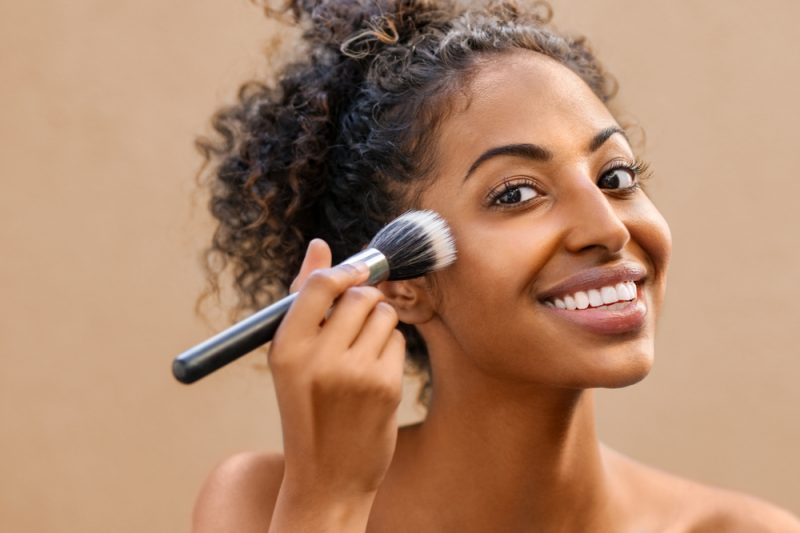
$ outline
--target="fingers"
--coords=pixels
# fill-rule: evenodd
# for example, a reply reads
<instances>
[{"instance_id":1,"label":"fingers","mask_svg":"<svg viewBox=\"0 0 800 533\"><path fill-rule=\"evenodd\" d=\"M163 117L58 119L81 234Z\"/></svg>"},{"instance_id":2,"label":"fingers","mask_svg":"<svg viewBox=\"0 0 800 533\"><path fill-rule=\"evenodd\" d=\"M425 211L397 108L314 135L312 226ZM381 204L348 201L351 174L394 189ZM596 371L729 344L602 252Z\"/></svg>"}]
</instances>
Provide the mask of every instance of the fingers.
<instances>
[{"instance_id":1,"label":"fingers","mask_svg":"<svg viewBox=\"0 0 800 533\"><path fill-rule=\"evenodd\" d=\"M348 351L350 364L358 365L360 360L365 368L370 368L377 386L378 395L381 399L394 406L398 405L402 397L403 380L406 349L405 340L401 332L395 328L398 321L396 311L388 304L380 301L371 312L358 337Z\"/></svg>"},{"instance_id":2,"label":"fingers","mask_svg":"<svg viewBox=\"0 0 800 533\"><path fill-rule=\"evenodd\" d=\"M391 334L389 340L381 354L378 364L383 367L385 374L396 380L397 385L400 389L397 394L402 394L402 383L405 369L406 347L405 337L399 330L394 329Z\"/></svg>"},{"instance_id":3,"label":"fingers","mask_svg":"<svg viewBox=\"0 0 800 533\"><path fill-rule=\"evenodd\" d=\"M364 264L352 265L347 264L320 270L313 271L304 282L296 299L286 316L279 335L290 337L298 336L315 335L328 310L339 296L348 288L366 281L369 275L369 269Z\"/></svg>"},{"instance_id":4,"label":"fingers","mask_svg":"<svg viewBox=\"0 0 800 533\"><path fill-rule=\"evenodd\" d=\"M313 271L325 268L330 268L332 260L332 254L330 249L326 242L321 239L312 239L310 242L298 275L293 281L290 286L289 292L292 293L297 291L302 286Z\"/></svg>"},{"instance_id":5,"label":"fingers","mask_svg":"<svg viewBox=\"0 0 800 533\"><path fill-rule=\"evenodd\" d=\"M365 321L362 319L363 325L359 332L356 332L357 338L354 336L351 348L351 352L360 356L363 355L373 360L379 357L386 345L398 321L396 312L392 306L384 302L378 302L375 306L369 310L369 314Z\"/></svg>"},{"instance_id":6,"label":"fingers","mask_svg":"<svg viewBox=\"0 0 800 533\"><path fill-rule=\"evenodd\" d=\"M406 350L405 338L400 331L393 328L378 360L376 361L377 369L386 385L388 394L387 399L396 406L400 403L402 396L404 369Z\"/></svg>"},{"instance_id":7,"label":"fingers","mask_svg":"<svg viewBox=\"0 0 800 533\"><path fill-rule=\"evenodd\" d=\"M331 255L329 247L323 240L315 239L310 244L299 273L292 285L292 291L299 291L297 298L290 309L278 334L286 339L307 339L310 355L322 356L326 359L338 353L346 358L351 364L360 361L371 365L391 391L401 386L405 354L405 342L401 333L395 329L398 319L395 310L389 305L381 301L384 297L382 292L374 287L357 286L368 278L369 272L365 265L340 265L330 269Z\"/></svg>"},{"instance_id":8,"label":"fingers","mask_svg":"<svg viewBox=\"0 0 800 533\"><path fill-rule=\"evenodd\" d=\"M385 317L388 313L377 311L376 304L380 306L380 302L384 297L383 292L373 287L364 286L349 288L337 301L325 324L322 334L328 342L338 350L347 350L361 333L374 334L372 331L366 332L367 325L375 321L377 314ZM383 340L375 348L376 355L385 341L385 334ZM394 313L393 309L389 308L390 313Z\"/></svg>"}]
</instances>

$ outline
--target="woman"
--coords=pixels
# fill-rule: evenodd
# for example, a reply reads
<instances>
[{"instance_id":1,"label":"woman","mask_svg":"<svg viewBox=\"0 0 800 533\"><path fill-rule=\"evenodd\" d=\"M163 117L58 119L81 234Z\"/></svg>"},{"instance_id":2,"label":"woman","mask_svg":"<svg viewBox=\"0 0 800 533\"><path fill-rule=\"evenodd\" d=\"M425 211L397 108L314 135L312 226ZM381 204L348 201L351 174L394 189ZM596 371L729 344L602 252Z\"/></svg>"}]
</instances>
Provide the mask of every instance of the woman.
<instances>
[{"instance_id":1,"label":"woman","mask_svg":"<svg viewBox=\"0 0 800 533\"><path fill-rule=\"evenodd\" d=\"M509 2L471 11L425 0L383 3L350 1L293 4L292 13L307 23L308 60L286 68L277 87L253 84L243 87L238 105L219 112L214 122L224 141L200 143L214 164L212 211L220 223L211 250L212 275L231 265L245 308L263 305L289 284L289 273L300 271L289 289L301 292L271 346L268 356L281 412L285 454L249 454L232 457L212 473L196 504L194 531L479 532L568 531L800 531L800 524L788 513L751 497L693 483L641 465L597 442L591 388L628 386L646 377L653 362L655 322L663 297L671 245L668 226L640 186L647 173L608 106L614 86L582 40L565 38L546 26L550 11L538 4L526 9ZM377 288L357 286L367 277L361 268L329 267L364 246L383 224L408 208L434 209L449 222L459 255L453 266L421 279L383 283ZM398 431L395 420L405 354L429 379L426 420Z\"/></svg>"}]
</instances>

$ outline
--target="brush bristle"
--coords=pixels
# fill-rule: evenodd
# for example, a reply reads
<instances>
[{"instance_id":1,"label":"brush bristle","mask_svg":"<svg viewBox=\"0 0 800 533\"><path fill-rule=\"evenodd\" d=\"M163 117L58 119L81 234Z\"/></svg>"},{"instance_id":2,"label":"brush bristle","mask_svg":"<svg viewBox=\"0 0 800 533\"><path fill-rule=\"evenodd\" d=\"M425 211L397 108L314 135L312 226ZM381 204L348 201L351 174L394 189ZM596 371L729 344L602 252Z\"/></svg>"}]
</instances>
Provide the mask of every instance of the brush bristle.
<instances>
[{"instance_id":1,"label":"brush bristle","mask_svg":"<svg viewBox=\"0 0 800 533\"><path fill-rule=\"evenodd\" d=\"M415 278L450 265L456 258L455 243L447 223L435 212L428 210L424 211L408 211L385 226L371 241L370 247L378 250L386 256L390 270L388 280L398 280Z\"/></svg>"}]
</instances>

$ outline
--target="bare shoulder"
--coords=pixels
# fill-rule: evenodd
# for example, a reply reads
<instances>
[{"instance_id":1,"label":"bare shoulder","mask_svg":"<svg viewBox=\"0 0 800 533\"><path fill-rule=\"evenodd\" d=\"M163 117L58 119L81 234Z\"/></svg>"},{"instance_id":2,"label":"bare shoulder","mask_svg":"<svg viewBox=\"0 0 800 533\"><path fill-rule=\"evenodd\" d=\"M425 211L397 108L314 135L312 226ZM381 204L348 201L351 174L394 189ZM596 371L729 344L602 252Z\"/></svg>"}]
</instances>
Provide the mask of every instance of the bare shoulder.
<instances>
[{"instance_id":1,"label":"bare shoulder","mask_svg":"<svg viewBox=\"0 0 800 533\"><path fill-rule=\"evenodd\" d=\"M233 456L225 460L210 473L197 498L192 516L192 533L218 533L235 531L239 533L263 532L268 530L276 500L282 482L284 467L283 455L278 453L245 452Z\"/></svg>"},{"instance_id":2,"label":"bare shoulder","mask_svg":"<svg viewBox=\"0 0 800 533\"><path fill-rule=\"evenodd\" d=\"M716 499L712 504L712 510L699 521L694 531L700 533L720 531L741 532L749 532L800 533L800 522L797 517L785 510L763 500L741 493L719 489L711 488L711 497Z\"/></svg>"},{"instance_id":3,"label":"bare shoulder","mask_svg":"<svg viewBox=\"0 0 800 533\"><path fill-rule=\"evenodd\" d=\"M609 465L619 476L621 490L632 508L639 508L638 516L649 516L653 521L639 526L641 530L669 531L699 533L725 532L730 533L800 533L800 522L796 516L775 505L755 497L735 491L707 485L674 475L638 462L606 447L605 454Z\"/></svg>"}]
</instances>

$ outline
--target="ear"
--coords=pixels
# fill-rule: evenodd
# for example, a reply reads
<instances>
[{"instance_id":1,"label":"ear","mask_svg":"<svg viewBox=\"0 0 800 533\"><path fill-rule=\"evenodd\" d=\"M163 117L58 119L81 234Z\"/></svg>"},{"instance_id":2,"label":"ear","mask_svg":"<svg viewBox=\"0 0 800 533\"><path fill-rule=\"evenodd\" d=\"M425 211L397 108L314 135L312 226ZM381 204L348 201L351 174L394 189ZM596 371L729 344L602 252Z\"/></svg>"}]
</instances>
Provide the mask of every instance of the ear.
<instances>
[{"instance_id":1,"label":"ear","mask_svg":"<svg viewBox=\"0 0 800 533\"><path fill-rule=\"evenodd\" d=\"M400 321L409 324L421 324L431 319L434 313L433 296L427 279L423 277L409 280L393 281L383 281L376 286L384 293L387 302L395 308Z\"/></svg>"}]
</instances>

